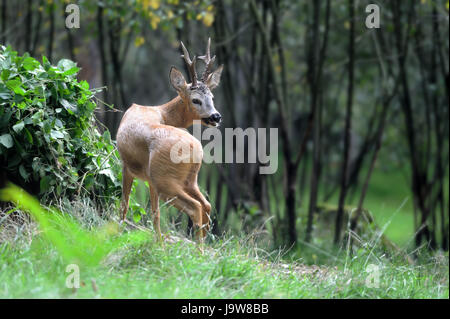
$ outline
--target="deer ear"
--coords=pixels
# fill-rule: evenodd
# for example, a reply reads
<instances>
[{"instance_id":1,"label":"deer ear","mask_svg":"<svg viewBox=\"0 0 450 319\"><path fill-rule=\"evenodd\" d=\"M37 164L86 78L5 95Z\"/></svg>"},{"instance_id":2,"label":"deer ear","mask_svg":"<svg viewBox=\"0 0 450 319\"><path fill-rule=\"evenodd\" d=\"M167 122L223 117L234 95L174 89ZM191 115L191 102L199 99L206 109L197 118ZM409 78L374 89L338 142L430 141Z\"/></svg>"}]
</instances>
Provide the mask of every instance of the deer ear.
<instances>
[{"instance_id":1,"label":"deer ear","mask_svg":"<svg viewBox=\"0 0 450 319\"><path fill-rule=\"evenodd\" d=\"M171 84L175 89L177 92L182 91L186 88L187 84L183 75L179 70L172 66L170 71L169 76Z\"/></svg>"},{"instance_id":2,"label":"deer ear","mask_svg":"<svg viewBox=\"0 0 450 319\"><path fill-rule=\"evenodd\" d=\"M212 90L216 88L219 85L220 81L221 74L223 69L223 65L222 64L219 68L209 75L207 79L206 84L210 90Z\"/></svg>"}]
</instances>

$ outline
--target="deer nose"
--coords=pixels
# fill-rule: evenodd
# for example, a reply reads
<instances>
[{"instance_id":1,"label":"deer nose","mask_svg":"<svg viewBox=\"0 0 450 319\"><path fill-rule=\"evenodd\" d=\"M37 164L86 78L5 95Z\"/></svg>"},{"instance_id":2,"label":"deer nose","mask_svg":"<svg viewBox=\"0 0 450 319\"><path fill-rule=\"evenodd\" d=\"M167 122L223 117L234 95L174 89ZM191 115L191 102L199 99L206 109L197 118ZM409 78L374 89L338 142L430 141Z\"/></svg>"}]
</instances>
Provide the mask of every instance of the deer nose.
<instances>
[{"instance_id":1,"label":"deer nose","mask_svg":"<svg viewBox=\"0 0 450 319\"><path fill-rule=\"evenodd\" d=\"M210 119L215 122L218 123L220 122L222 117L221 116L219 113L213 113L215 114L211 115Z\"/></svg>"}]
</instances>

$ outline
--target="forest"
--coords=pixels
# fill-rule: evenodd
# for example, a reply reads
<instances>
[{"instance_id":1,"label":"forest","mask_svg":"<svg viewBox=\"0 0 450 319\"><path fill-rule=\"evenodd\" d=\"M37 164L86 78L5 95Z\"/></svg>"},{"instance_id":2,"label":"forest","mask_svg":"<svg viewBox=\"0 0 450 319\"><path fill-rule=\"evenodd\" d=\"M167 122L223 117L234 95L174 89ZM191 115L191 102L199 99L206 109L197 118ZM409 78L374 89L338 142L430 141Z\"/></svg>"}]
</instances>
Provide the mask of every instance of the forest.
<instances>
[{"instance_id":1,"label":"forest","mask_svg":"<svg viewBox=\"0 0 450 319\"><path fill-rule=\"evenodd\" d=\"M448 298L449 198L449 4L448 0L343 0L301 1L279 0L77 0L0 0L0 190L0 265L0 297L56 297L211 298ZM183 42L191 57L196 56L199 76L202 72L209 38L215 68L224 65L219 84L214 91L214 104L222 119L219 127L213 129L222 139L222 148L214 150L215 161L204 161L198 175L199 188L211 205L210 226L201 254L196 249L192 221L168 202L159 200L164 247L147 234L154 232L148 181L133 180L127 225L120 225L123 173L116 140L121 118L131 105L159 106L178 96L169 77L172 65L182 72L187 81L192 73L184 58ZM89 288L69 289L64 286L66 264L81 264ZM366 282L373 266L383 271L376 288ZM225 140L230 129L241 129L246 137ZM10 279L25 271L43 274L39 278ZM256 141L250 132L264 130L267 142ZM267 154L276 170L262 175L262 168L267 167ZM139 281L134 291L120 289L131 280ZM145 287L141 282L152 271L152 283ZM266 152L252 160L256 146ZM197 277L199 272L207 272L209 280ZM239 144L245 151L237 161ZM208 138L201 140L206 154ZM133 280L124 274L132 268ZM117 279L116 285L107 279L114 275ZM185 261L179 270L177 257ZM51 278L50 272L58 273L58 279ZM102 250L89 246L95 242ZM40 254L49 258L37 261ZM29 260L26 265L16 261Z\"/></svg>"}]
</instances>

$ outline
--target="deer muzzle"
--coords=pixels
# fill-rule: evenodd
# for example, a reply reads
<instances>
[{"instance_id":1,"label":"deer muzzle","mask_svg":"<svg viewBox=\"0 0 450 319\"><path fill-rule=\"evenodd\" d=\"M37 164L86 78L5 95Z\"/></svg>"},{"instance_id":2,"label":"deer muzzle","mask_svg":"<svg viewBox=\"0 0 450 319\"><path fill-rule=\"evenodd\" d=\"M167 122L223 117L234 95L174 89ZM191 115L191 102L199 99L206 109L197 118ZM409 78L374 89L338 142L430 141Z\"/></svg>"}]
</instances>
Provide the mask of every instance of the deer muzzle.
<instances>
[{"instance_id":1,"label":"deer muzzle","mask_svg":"<svg viewBox=\"0 0 450 319\"><path fill-rule=\"evenodd\" d=\"M215 113L210 116L211 117L205 118L203 118L202 121L203 121L205 125L210 126L216 127L219 126L220 123L222 118L220 114L219 113Z\"/></svg>"}]
</instances>

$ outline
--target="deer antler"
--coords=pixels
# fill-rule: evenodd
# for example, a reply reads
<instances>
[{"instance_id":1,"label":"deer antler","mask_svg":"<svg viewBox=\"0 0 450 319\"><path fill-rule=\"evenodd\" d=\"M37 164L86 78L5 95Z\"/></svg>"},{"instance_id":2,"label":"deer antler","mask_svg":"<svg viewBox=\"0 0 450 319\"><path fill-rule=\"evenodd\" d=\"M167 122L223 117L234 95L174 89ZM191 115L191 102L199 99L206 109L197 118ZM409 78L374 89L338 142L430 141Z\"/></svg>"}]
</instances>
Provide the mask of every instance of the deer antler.
<instances>
[{"instance_id":1,"label":"deer antler","mask_svg":"<svg viewBox=\"0 0 450 319\"><path fill-rule=\"evenodd\" d=\"M197 57L195 55L192 61L191 60L188 52L182 41L181 42L182 49L184 54L180 57L183 57L187 65L191 80L192 84L192 88L198 87L197 86L197 75L195 67Z\"/></svg>"},{"instance_id":2,"label":"deer antler","mask_svg":"<svg viewBox=\"0 0 450 319\"><path fill-rule=\"evenodd\" d=\"M212 67L214 63L216 56L214 55L211 59L210 50L211 42L211 38L209 38L208 41L206 52L207 53L203 56L197 57L202 60L203 60L206 65L205 71L204 72L202 76L202 81L205 82L210 74L212 73Z\"/></svg>"}]
</instances>

